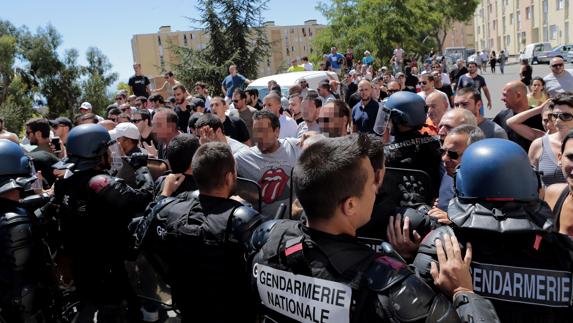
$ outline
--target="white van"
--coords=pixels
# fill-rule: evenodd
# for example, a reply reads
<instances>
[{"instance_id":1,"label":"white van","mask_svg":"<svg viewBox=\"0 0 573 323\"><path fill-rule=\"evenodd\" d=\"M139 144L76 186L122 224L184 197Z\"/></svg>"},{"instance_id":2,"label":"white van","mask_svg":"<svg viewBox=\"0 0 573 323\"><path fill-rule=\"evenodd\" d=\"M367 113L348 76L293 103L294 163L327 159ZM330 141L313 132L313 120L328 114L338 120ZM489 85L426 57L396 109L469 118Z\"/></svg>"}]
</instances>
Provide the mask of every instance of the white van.
<instances>
[{"instance_id":1,"label":"white van","mask_svg":"<svg viewBox=\"0 0 573 323\"><path fill-rule=\"evenodd\" d=\"M519 57L520 61L526 59L528 60L530 64L536 64L540 62L538 56L552 49L552 47L550 43L531 43L533 44L528 44L525 49L521 52Z\"/></svg>"},{"instance_id":2,"label":"white van","mask_svg":"<svg viewBox=\"0 0 573 323\"><path fill-rule=\"evenodd\" d=\"M292 72L268 76L257 79L253 81L248 85L247 89L257 89L259 92L259 98L262 100L268 93L268 82L272 80L276 81L280 85L283 96L288 96L288 90L293 86L297 84L299 80L304 79L306 80L310 89L316 89L321 81L326 79L340 81L336 73L328 71L305 71L303 72Z\"/></svg>"}]
</instances>

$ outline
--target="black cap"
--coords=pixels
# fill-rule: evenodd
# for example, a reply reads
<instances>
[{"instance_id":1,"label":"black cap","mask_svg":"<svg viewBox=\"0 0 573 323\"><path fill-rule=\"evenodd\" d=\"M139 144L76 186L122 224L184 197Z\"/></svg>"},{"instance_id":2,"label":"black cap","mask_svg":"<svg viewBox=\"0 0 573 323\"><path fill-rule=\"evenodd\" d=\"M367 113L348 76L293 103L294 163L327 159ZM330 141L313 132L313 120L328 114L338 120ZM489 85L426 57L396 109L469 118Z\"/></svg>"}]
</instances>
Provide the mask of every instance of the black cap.
<instances>
[{"instance_id":1,"label":"black cap","mask_svg":"<svg viewBox=\"0 0 573 323\"><path fill-rule=\"evenodd\" d=\"M69 127L70 129L74 126L73 125L70 119L63 117L59 117L53 120L50 120L50 125L53 127L60 126L58 125L63 125Z\"/></svg>"}]
</instances>

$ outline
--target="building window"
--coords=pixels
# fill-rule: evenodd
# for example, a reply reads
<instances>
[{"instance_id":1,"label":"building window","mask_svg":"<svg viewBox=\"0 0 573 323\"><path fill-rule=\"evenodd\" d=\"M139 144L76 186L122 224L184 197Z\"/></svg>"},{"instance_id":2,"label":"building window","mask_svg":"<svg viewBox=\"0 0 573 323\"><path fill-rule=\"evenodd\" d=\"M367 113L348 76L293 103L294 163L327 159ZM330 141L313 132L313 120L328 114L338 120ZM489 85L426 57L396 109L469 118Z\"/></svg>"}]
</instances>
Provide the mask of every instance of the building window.
<instances>
[{"instance_id":1,"label":"building window","mask_svg":"<svg viewBox=\"0 0 573 323\"><path fill-rule=\"evenodd\" d=\"M188 41L186 33L185 35L184 33L183 38L184 46L187 47L188 45Z\"/></svg>"},{"instance_id":2,"label":"building window","mask_svg":"<svg viewBox=\"0 0 573 323\"><path fill-rule=\"evenodd\" d=\"M561 10L564 9L564 0L556 0L556 4L557 10Z\"/></svg>"},{"instance_id":3,"label":"building window","mask_svg":"<svg viewBox=\"0 0 573 323\"><path fill-rule=\"evenodd\" d=\"M506 31L506 19L504 15L502 18L502 31L505 35Z\"/></svg>"},{"instance_id":4,"label":"building window","mask_svg":"<svg viewBox=\"0 0 573 323\"><path fill-rule=\"evenodd\" d=\"M512 12L510 15L510 20L509 24L512 25L513 25L514 20L514 16Z\"/></svg>"},{"instance_id":5,"label":"building window","mask_svg":"<svg viewBox=\"0 0 573 323\"><path fill-rule=\"evenodd\" d=\"M548 28L549 27L545 26L543 28L543 41L546 42L550 39L548 39L549 37Z\"/></svg>"},{"instance_id":6,"label":"building window","mask_svg":"<svg viewBox=\"0 0 573 323\"><path fill-rule=\"evenodd\" d=\"M504 38L506 39L504 40L505 46L509 46L511 42L510 40L510 36L508 35L507 34Z\"/></svg>"},{"instance_id":7,"label":"building window","mask_svg":"<svg viewBox=\"0 0 573 323\"><path fill-rule=\"evenodd\" d=\"M302 31L303 37L306 37L306 32L305 28L302 28Z\"/></svg>"},{"instance_id":8,"label":"building window","mask_svg":"<svg viewBox=\"0 0 573 323\"><path fill-rule=\"evenodd\" d=\"M531 18L531 11L532 13L531 7L526 7L526 20L530 20Z\"/></svg>"},{"instance_id":9,"label":"building window","mask_svg":"<svg viewBox=\"0 0 573 323\"><path fill-rule=\"evenodd\" d=\"M493 20L493 30L496 30L497 21L495 20Z\"/></svg>"},{"instance_id":10,"label":"building window","mask_svg":"<svg viewBox=\"0 0 573 323\"><path fill-rule=\"evenodd\" d=\"M557 39L558 29L556 25L551 25L550 28L550 38L551 40L555 40Z\"/></svg>"},{"instance_id":11,"label":"building window","mask_svg":"<svg viewBox=\"0 0 573 323\"><path fill-rule=\"evenodd\" d=\"M517 25L517 29L520 29L521 27L521 20L520 13L519 9L516 13Z\"/></svg>"},{"instance_id":12,"label":"building window","mask_svg":"<svg viewBox=\"0 0 573 323\"><path fill-rule=\"evenodd\" d=\"M162 46L161 38L159 35L157 39L158 39L158 46Z\"/></svg>"}]
</instances>

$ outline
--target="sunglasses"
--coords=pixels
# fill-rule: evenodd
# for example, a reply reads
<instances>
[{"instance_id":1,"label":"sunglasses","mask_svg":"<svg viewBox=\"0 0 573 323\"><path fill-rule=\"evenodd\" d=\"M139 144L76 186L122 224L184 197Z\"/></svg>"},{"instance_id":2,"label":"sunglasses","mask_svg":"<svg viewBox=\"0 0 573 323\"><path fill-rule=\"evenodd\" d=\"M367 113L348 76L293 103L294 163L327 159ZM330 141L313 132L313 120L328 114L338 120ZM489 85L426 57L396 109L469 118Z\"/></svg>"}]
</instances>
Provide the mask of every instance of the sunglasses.
<instances>
[{"instance_id":1,"label":"sunglasses","mask_svg":"<svg viewBox=\"0 0 573 323\"><path fill-rule=\"evenodd\" d=\"M442 156L446 155L446 153L448 157L453 160L456 160L460 158L460 154L457 152L452 151L444 149L440 149L440 152Z\"/></svg>"},{"instance_id":2,"label":"sunglasses","mask_svg":"<svg viewBox=\"0 0 573 323\"><path fill-rule=\"evenodd\" d=\"M240 101L238 100L231 100L235 103L238 103Z\"/></svg>"},{"instance_id":3,"label":"sunglasses","mask_svg":"<svg viewBox=\"0 0 573 323\"><path fill-rule=\"evenodd\" d=\"M547 115L554 119L558 119L557 118L563 121L569 121L573 120L573 114L569 113L550 113Z\"/></svg>"},{"instance_id":4,"label":"sunglasses","mask_svg":"<svg viewBox=\"0 0 573 323\"><path fill-rule=\"evenodd\" d=\"M426 81L422 81L417 84L425 85L429 82Z\"/></svg>"},{"instance_id":5,"label":"sunglasses","mask_svg":"<svg viewBox=\"0 0 573 323\"><path fill-rule=\"evenodd\" d=\"M550 66L553 68L563 67L565 65L562 63L557 63L559 64L554 64Z\"/></svg>"},{"instance_id":6,"label":"sunglasses","mask_svg":"<svg viewBox=\"0 0 573 323\"><path fill-rule=\"evenodd\" d=\"M143 120L144 119L131 119L132 124L133 123L137 123Z\"/></svg>"}]
</instances>

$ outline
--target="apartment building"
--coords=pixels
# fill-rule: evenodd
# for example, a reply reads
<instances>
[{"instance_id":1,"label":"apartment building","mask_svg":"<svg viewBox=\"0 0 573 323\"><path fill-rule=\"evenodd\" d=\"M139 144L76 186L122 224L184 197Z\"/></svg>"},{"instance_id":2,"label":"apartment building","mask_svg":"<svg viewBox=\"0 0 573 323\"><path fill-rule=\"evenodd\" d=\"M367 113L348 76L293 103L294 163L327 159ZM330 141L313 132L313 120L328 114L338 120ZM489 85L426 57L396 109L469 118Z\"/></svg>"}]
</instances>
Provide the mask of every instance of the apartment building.
<instances>
[{"instance_id":1,"label":"apartment building","mask_svg":"<svg viewBox=\"0 0 573 323\"><path fill-rule=\"evenodd\" d=\"M170 69L170 64L178 61L171 48L173 45L199 49L203 49L209 41L209 35L200 30L184 31L172 31L170 26L162 26L157 33L134 35L131 40L133 59L141 64L143 74L148 76L152 82L152 87L163 85L162 74ZM316 20L306 20L303 25L278 26L272 21L265 22L264 26L267 38L271 46L270 56L266 61L260 62L258 69L259 77L274 74L289 67L292 58L300 58L304 56L309 56L314 52L310 42L316 34L326 26L318 24Z\"/></svg>"},{"instance_id":2,"label":"apartment building","mask_svg":"<svg viewBox=\"0 0 573 323\"><path fill-rule=\"evenodd\" d=\"M461 47L474 48L475 40L475 35L474 20L472 19L467 22L455 22L448 31L445 39L443 45L443 49L450 47Z\"/></svg>"},{"instance_id":3,"label":"apartment building","mask_svg":"<svg viewBox=\"0 0 573 323\"><path fill-rule=\"evenodd\" d=\"M475 40L475 48L479 50L494 50L498 52L503 49L507 50L510 55L518 55L528 44L536 42L549 42L553 46L573 43L573 25L571 21L573 14L573 6L569 3L573 0L482 0L476 9L474 16Z\"/></svg>"}]
</instances>

